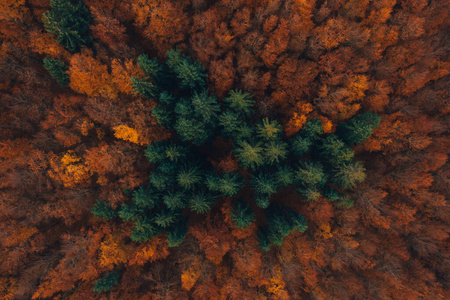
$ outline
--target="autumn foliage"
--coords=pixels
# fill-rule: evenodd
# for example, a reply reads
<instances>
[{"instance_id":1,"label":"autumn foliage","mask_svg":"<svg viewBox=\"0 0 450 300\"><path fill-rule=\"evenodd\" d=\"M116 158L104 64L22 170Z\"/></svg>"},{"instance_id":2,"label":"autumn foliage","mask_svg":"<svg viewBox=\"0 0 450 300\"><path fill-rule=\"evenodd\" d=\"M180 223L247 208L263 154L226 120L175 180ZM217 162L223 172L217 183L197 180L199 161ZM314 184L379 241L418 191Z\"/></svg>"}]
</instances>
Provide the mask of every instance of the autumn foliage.
<instances>
[{"instance_id":1,"label":"autumn foliage","mask_svg":"<svg viewBox=\"0 0 450 300\"><path fill-rule=\"evenodd\" d=\"M263 1L149 0L113 1L85 0L2 0L0 10L0 299L413 299L450 299L448 133L450 106L448 99L450 64L448 55L449 3L443 0L318 1L314 0ZM169 247L167 231L140 243L131 238L135 221L121 221L117 210L129 206L122 214L132 212L133 193L147 184L156 167L145 155L148 146L177 140L173 126L185 132L189 143L190 122L161 126L160 98L152 87L165 81L154 62L161 64L172 58L187 89L189 74L206 78L204 101L215 97L218 106L225 107L231 90L252 95L254 115L250 121L276 120L283 131L280 141L295 139L296 151L307 161L330 163L322 169L315 163L302 164L295 172L302 175L304 186L330 171L337 175L332 184L347 187L349 192L307 189L298 192L292 185L277 191L269 202L303 215L309 224L305 232L294 231L266 252L262 250L259 226L276 221L289 210L266 214L259 206L267 204L265 197L255 198L253 189L243 188L239 199L221 195L205 214L186 213L186 237L175 247ZM247 188L256 182L261 190L271 191L265 175L253 174L241 166L245 152L235 150L231 135L220 139L206 131L234 119L232 113L203 127L208 146L197 148L213 171L220 174L218 181L232 183L235 172L244 178ZM311 146L311 124L320 125L323 139ZM205 77L180 60L177 53L204 67ZM240 148L268 154L266 146L240 144ZM151 67L141 70L138 56L146 52ZM272 145L271 153L284 153L282 143ZM265 233L290 232L281 221L277 230ZM254 220L250 227L235 227L239 216L242 225ZM370 115L381 116L376 129ZM347 162L331 162L331 153ZM93 210L107 216L103 220L92 214ZM289 182L289 176L278 177L279 182ZM289 166L282 166L283 174L290 173ZM176 231L170 241L178 243ZM135 92L136 87L151 97ZM240 134L249 134L242 126Z\"/></svg>"}]
</instances>

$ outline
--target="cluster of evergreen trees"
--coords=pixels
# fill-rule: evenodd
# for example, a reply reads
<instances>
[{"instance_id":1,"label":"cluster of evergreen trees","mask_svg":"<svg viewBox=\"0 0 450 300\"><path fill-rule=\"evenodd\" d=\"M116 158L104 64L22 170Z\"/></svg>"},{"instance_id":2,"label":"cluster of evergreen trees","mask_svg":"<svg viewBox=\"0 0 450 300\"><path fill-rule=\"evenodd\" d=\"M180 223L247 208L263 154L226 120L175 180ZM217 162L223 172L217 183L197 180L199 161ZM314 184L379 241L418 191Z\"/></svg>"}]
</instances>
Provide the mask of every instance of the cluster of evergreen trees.
<instances>
[{"instance_id":1,"label":"cluster of evergreen trees","mask_svg":"<svg viewBox=\"0 0 450 300\"><path fill-rule=\"evenodd\" d=\"M307 228L306 218L287 207L283 207L270 201L272 195L283 188L293 185L305 201L314 201L323 196L341 206L351 206L352 202L344 192L366 178L363 163L353 161L354 153L351 147L367 139L380 122L379 116L369 113L364 113L339 126L335 134L324 134L321 123L318 119L308 120L301 131L291 140L283 139L283 129L277 120L257 119L253 112L254 101L250 94L232 90L221 104L206 88L206 73L201 65L175 50L168 50L166 61L162 64L144 54L138 57L138 65L148 77L131 79L134 92L156 100L159 104L151 111L160 124L176 133L171 141L155 142L146 149L145 156L155 166L147 184L130 193L132 201L115 210L100 200L92 211L98 217L111 218L118 216L124 221L133 221L135 226L131 236L134 241L143 242L163 232L167 233L168 244L172 247L177 246L182 242L187 232L187 221L183 215L185 208L199 214L207 213L219 196L235 197L231 217L236 227L245 228L255 222L255 214L249 202L239 197L240 190L245 187L253 189L256 206L265 210L266 225L259 229L259 241L262 248L267 251L271 245L281 245L284 237L295 231L304 232ZM204 149L217 134L232 141L234 154L238 159L240 167L249 170L247 181L239 172L216 173L207 161Z\"/></svg>"},{"instance_id":2,"label":"cluster of evergreen trees","mask_svg":"<svg viewBox=\"0 0 450 300\"><path fill-rule=\"evenodd\" d=\"M81 0L50 0L50 4L51 10L45 12L43 15L44 26L48 33L54 36L56 41L61 44L72 53L80 51L81 47L91 45L91 37L89 34L89 28L92 18L89 11ZM64 62L58 59L48 58L44 58L43 63L46 70L50 73L51 77L57 81L59 85L63 87L69 85L69 75L66 73L68 69Z\"/></svg>"}]
</instances>

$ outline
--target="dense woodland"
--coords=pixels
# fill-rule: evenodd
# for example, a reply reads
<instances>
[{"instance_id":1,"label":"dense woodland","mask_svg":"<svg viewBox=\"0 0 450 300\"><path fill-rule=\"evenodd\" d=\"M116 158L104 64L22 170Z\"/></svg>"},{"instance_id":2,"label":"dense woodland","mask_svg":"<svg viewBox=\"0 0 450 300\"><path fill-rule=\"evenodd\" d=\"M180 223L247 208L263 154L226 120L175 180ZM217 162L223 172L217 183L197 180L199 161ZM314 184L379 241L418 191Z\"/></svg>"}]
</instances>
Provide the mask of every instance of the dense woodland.
<instances>
[{"instance_id":1,"label":"dense woodland","mask_svg":"<svg viewBox=\"0 0 450 300\"><path fill-rule=\"evenodd\" d=\"M450 299L449 206L448 132L450 119L449 2L442 0L217 0L109 0L0 0L0 299ZM358 174L351 183L330 177L332 183L348 190L338 201L322 177L315 179L325 192L302 188L267 184L267 174L257 172L258 159L247 161L243 153L251 147L225 130L235 115L223 113L239 100L252 105L250 110L242 106L241 116L253 118L256 135L265 140L259 153L279 153L263 160L272 168L291 150L304 160L296 174L327 170L327 155L337 147L325 147L328 141L343 142ZM180 232L169 231L175 221L160 218L158 224L169 229L148 235L148 226L136 231L140 219L133 206L149 182L156 186L155 175L164 163L157 147L163 147L168 159L177 156L175 140L194 144L209 172L183 165L187 177L177 175L178 184L187 186L203 183L221 195L202 203L189 200L190 211L173 199L163 198L167 209L178 209ZM185 88L196 90L178 74L198 75L199 93L192 93L192 104L208 102L218 116L203 124L205 130L221 126L221 134L208 133L196 143L197 136L161 109L171 107L169 93L164 99L153 87L167 81L154 70L165 64L178 76L178 87L168 89L176 94ZM295 229L265 244L261 234L277 217L276 207L286 214L300 216ZM304 146L312 127L321 134L316 146ZM276 133L277 143L264 136L265 127ZM366 121L372 125L364 132L353 130ZM190 117L184 110L172 109L177 116ZM314 150L325 155L323 160L315 157ZM291 159L281 169L295 166ZM246 184L236 182L244 177Z\"/></svg>"}]
</instances>

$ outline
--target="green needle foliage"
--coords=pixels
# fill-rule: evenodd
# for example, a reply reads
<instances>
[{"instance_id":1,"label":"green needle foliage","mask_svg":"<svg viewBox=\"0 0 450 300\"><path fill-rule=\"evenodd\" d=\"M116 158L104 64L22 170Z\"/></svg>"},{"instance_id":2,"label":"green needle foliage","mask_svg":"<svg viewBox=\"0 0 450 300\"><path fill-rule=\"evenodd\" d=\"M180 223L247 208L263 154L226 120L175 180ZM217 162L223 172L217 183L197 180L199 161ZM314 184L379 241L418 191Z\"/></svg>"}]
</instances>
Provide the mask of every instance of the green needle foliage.
<instances>
[{"instance_id":1,"label":"green needle foliage","mask_svg":"<svg viewBox=\"0 0 450 300\"><path fill-rule=\"evenodd\" d=\"M337 128L337 132L339 136L347 145L352 146L360 143L365 141L379 125L381 119L380 116L373 114L369 112L365 112L353 118L347 123L342 124Z\"/></svg>"},{"instance_id":2,"label":"green needle foliage","mask_svg":"<svg viewBox=\"0 0 450 300\"><path fill-rule=\"evenodd\" d=\"M266 195L270 195L276 192L277 186L276 179L270 174L266 172L260 172L257 176L253 176L251 181L256 193Z\"/></svg>"},{"instance_id":3,"label":"green needle foliage","mask_svg":"<svg viewBox=\"0 0 450 300\"><path fill-rule=\"evenodd\" d=\"M193 61L188 57L181 55L180 50L169 50L166 54L168 59L166 63L168 67L175 75L179 82L179 87L183 89L191 90L196 91L203 90L206 85L206 78L207 76L204 67L197 61Z\"/></svg>"},{"instance_id":4,"label":"green needle foliage","mask_svg":"<svg viewBox=\"0 0 450 300\"><path fill-rule=\"evenodd\" d=\"M184 208L187 204L185 200L185 194L181 192L177 191L169 191L169 193L168 194L163 196L163 201L166 206L171 209L179 209Z\"/></svg>"},{"instance_id":5,"label":"green needle foliage","mask_svg":"<svg viewBox=\"0 0 450 300\"><path fill-rule=\"evenodd\" d=\"M71 52L78 52L83 45L88 45L91 43L91 39L89 35L89 29L91 18L89 11L80 0L50 0L50 10L43 13L44 26L48 33L55 36L56 41L60 43Z\"/></svg>"},{"instance_id":6,"label":"green needle foliage","mask_svg":"<svg viewBox=\"0 0 450 300\"><path fill-rule=\"evenodd\" d=\"M253 169L263 164L264 162L263 152L263 148L259 144L255 144L254 146L250 144L246 141L241 141L234 150L235 153L240 163L246 168L251 168Z\"/></svg>"},{"instance_id":7,"label":"green needle foliage","mask_svg":"<svg viewBox=\"0 0 450 300\"><path fill-rule=\"evenodd\" d=\"M199 214L201 214L205 213L210 210L211 206L215 201L215 197L211 194L209 193L201 192L192 195L189 201L189 206L191 210Z\"/></svg>"},{"instance_id":8,"label":"green needle foliage","mask_svg":"<svg viewBox=\"0 0 450 300\"><path fill-rule=\"evenodd\" d=\"M119 271L115 270L106 274L101 278L96 281L93 290L94 291L98 293L106 292L110 290L118 283L120 276L120 275Z\"/></svg>"},{"instance_id":9,"label":"green needle foliage","mask_svg":"<svg viewBox=\"0 0 450 300\"><path fill-rule=\"evenodd\" d=\"M171 247L176 247L180 245L183 241L184 240L188 230L187 224L185 219L183 219L169 229L167 231L167 238L168 246Z\"/></svg>"},{"instance_id":10,"label":"green needle foliage","mask_svg":"<svg viewBox=\"0 0 450 300\"><path fill-rule=\"evenodd\" d=\"M154 96L155 94L155 88L153 84L146 78L138 79L140 78L131 78L130 80L132 84L133 92L137 94L140 94L144 96L149 98Z\"/></svg>"},{"instance_id":11,"label":"green needle foliage","mask_svg":"<svg viewBox=\"0 0 450 300\"><path fill-rule=\"evenodd\" d=\"M93 208L92 211L93 215L99 218L111 219L117 216L117 211L110 207L108 203L103 201L97 201L97 202Z\"/></svg>"},{"instance_id":12,"label":"green needle foliage","mask_svg":"<svg viewBox=\"0 0 450 300\"><path fill-rule=\"evenodd\" d=\"M358 183L364 181L366 177L364 165L359 161L355 162L352 162L340 165L334 170L334 175L331 181L338 186L344 189L352 188Z\"/></svg>"},{"instance_id":13,"label":"green needle foliage","mask_svg":"<svg viewBox=\"0 0 450 300\"><path fill-rule=\"evenodd\" d=\"M63 87L68 85L70 81L69 76L66 72L68 68L61 60L49 58L44 58L43 60L43 64L44 66L51 76L53 78L57 81L59 85Z\"/></svg>"},{"instance_id":14,"label":"green needle foliage","mask_svg":"<svg viewBox=\"0 0 450 300\"><path fill-rule=\"evenodd\" d=\"M181 169L177 176L177 183L184 189L188 190L194 188L194 186L198 183L199 183L202 178L200 175L199 169L196 167L185 166L182 170Z\"/></svg>"},{"instance_id":15,"label":"green needle foliage","mask_svg":"<svg viewBox=\"0 0 450 300\"><path fill-rule=\"evenodd\" d=\"M147 217L145 217L138 219L134 224L135 226L132 231L130 238L134 241L138 242L142 242L146 241L151 238L157 236L161 231L151 218Z\"/></svg>"},{"instance_id":16,"label":"green needle foliage","mask_svg":"<svg viewBox=\"0 0 450 300\"><path fill-rule=\"evenodd\" d=\"M243 177L236 173L225 173L222 177L218 174L214 173L207 176L206 180L206 184L211 191L219 192L223 195L232 197L237 195L240 189L244 187Z\"/></svg>"},{"instance_id":17,"label":"green needle foliage","mask_svg":"<svg viewBox=\"0 0 450 300\"><path fill-rule=\"evenodd\" d=\"M294 172L291 167L287 164L283 165L278 165L276 170L274 174L277 186L280 188L283 188L293 184L294 182L295 177Z\"/></svg>"},{"instance_id":18,"label":"green needle foliage","mask_svg":"<svg viewBox=\"0 0 450 300\"><path fill-rule=\"evenodd\" d=\"M269 120L268 118L264 118L258 125L257 123L257 133L259 137L265 140L276 140L281 136L282 132L283 131L281 126L278 121L274 120L270 121Z\"/></svg>"},{"instance_id":19,"label":"green needle foliage","mask_svg":"<svg viewBox=\"0 0 450 300\"><path fill-rule=\"evenodd\" d=\"M255 102L252 98L250 94L246 93L242 93L242 91L238 90L240 91L231 90L228 97L225 98L224 101L234 112L241 114L245 116L250 116L253 112L252 108Z\"/></svg>"},{"instance_id":20,"label":"green needle foliage","mask_svg":"<svg viewBox=\"0 0 450 300\"><path fill-rule=\"evenodd\" d=\"M152 165L148 183L129 193L131 197L129 202L114 210L105 202L99 201L92 210L95 216L110 219L118 215L124 222L133 222L134 227L130 238L136 242L143 242L165 232L169 247L175 247L182 243L187 233L187 221L183 215L208 213L217 199L232 197L231 219L236 227L244 229L256 221L256 215L249 205L253 200L252 206L265 211L265 224L259 228L258 240L262 249L266 251L273 245L281 245L286 236L296 231L303 232L308 228L305 217L286 206L282 206L271 202L278 190L285 188L295 188L300 200L312 202L324 197L339 207L351 207L352 201L344 192L365 179L365 169L361 162L353 162L354 152L350 147L368 138L379 122L379 117L370 113L360 115L339 126L336 134L324 134L321 122L316 119L308 120L296 136L288 140L283 137L283 130L278 120L258 119L254 114L253 107L255 102L249 94L232 90L221 104L207 89L206 73L201 64L183 55L177 49L166 52L167 60L161 64L156 58L151 59L145 54L139 56L138 64L148 77L131 79L134 92L158 102L152 112L158 123L173 133L169 141L154 142L145 149L145 156ZM211 163L217 157L208 157L208 151L216 150L218 145L210 143L221 134L229 144L239 164L238 171L218 173ZM253 199L237 200L237 196L249 194L241 192L243 188L254 191ZM218 156L229 149L219 149Z\"/></svg>"},{"instance_id":21,"label":"green needle foliage","mask_svg":"<svg viewBox=\"0 0 450 300\"><path fill-rule=\"evenodd\" d=\"M287 158L288 152L288 147L287 143L279 141L271 141L267 143L266 142L264 149L264 153L265 159L267 164L271 165L280 163L282 161Z\"/></svg>"},{"instance_id":22,"label":"green needle foliage","mask_svg":"<svg viewBox=\"0 0 450 300\"><path fill-rule=\"evenodd\" d=\"M248 205L249 204L245 203L241 198L232 209L231 215L231 219L234 223L235 226L241 229L244 229L252 225L252 224L255 220L255 215L254 213Z\"/></svg>"},{"instance_id":23,"label":"green needle foliage","mask_svg":"<svg viewBox=\"0 0 450 300\"><path fill-rule=\"evenodd\" d=\"M306 161L308 162L303 162L295 172L295 178L297 182L304 186L312 186L319 185L323 186L326 181L326 175L324 172L322 165L318 162Z\"/></svg>"}]
</instances>

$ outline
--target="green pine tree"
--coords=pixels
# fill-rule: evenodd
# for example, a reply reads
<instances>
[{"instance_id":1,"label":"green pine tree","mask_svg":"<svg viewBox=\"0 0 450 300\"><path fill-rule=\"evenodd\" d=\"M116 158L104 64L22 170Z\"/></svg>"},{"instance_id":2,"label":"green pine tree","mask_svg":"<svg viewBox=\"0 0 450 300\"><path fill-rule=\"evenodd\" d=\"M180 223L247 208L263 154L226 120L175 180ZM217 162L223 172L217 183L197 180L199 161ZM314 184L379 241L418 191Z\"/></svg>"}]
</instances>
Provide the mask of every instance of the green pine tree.
<instances>
[{"instance_id":1,"label":"green pine tree","mask_svg":"<svg viewBox=\"0 0 450 300\"><path fill-rule=\"evenodd\" d=\"M266 172L260 172L259 174L255 176L253 175L251 180L252 186L256 193L259 194L270 195L274 193L276 193L277 185L276 180L273 175L270 174Z\"/></svg>"},{"instance_id":2,"label":"green pine tree","mask_svg":"<svg viewBox=\"0 0 450 300\"><path fill-rule=\"evenodd\" d=\"M138 78L134 77L130 79L130 81L133 89L133 93L139 94L147 98L152 98L155 96L156 92L156 87L147 79L149 78Z\"/></svg>"},{"instance_id":3,"label":"green pine tree","mask_svg":"<svg viewBox=\"0 0 450 300\"><path fill-rule=\"evenodd\" d=\"M320 159L325 161L332 166L339 166L337 165L348 163L352 161L354 157L354 153L352 149L345 145L345 143L341 140L334 134L330 134L321 140L319 147L319 151Z\"/></svg>"},{"instance_id":4,"label":"green pine tree","mask_svg":"<svg viewBox=\"0 0 450 300\"><path fill-rule=\"evenodd\" d=\"M150 59L147 54L142 54L138 56L137 61L139 68L144 71L146 75L151 77L157 81L156 79L163 75L164 70L163 66L159 64L158 60L156 58Z\"/></svg>"},{"instance_id":5,"label":"green pine tree","mask_svg":"<svg viewBox=\"0 0 450 300\"><path fill-rule=\"evenodd\" d=\"M169 191L168 194L164 195L163 197L163 201L168 208L173 209L180 209L184 208L187 204L185 198L186 200L186 195L180 191Z\"/></svg>"},{"instance_id":6,"label":"green pine tree","mask_svg":"<svg viewBox=\"0 0 450 300\"><path fill-rule=\"evenodd\" d=\"M255 197L254 197L257 207L264 209L268 208L270 205L270 200L271 196L270 194L256 193L255 192Z\"/></svg>"},{"instance_id":7,"label":"green pine tree","mask_svg":"<svg viewBox=\"0 0 450 300\"><path fill-rule=\"evenodd\" d=\"M223 193L221 194L231 197L236 196L244 185L243 177L236 173L225 173L222 177L218 174L211 174L207 176L206 180L206 184L210 191Z\"/></svg>"},{"instance_id":8,"label":"green pine tree","mask_svg":"<svg viewBox=\"0 0 450 300\"><path fill-rule=\"evenodd\" d=\"M304 197L305 200L309 202L317 201L321 197L321 193L319 190L316 186L307 186L309 187L304 187L297 189L297 190L300 195L300 196Z\"/></svg>"},{"instance_id":9,"label":"green pine tree","mask_svg":"<svg viewBox=\"0 0 450 300\"><path fill-rule=\"evenodd\" d=\"M43 60L43 64L44 66L51 76L53 78L57 81L59 85L63 87L68 85L70 81L69 76L66 72L67 72L68 68L61 60L49 58L44 58Z\"/></svg>"},{"instance_id":10,"label":"green pine tree","mask_svg":"<svg viewBox=\"0 0 450 300\"><path fill-rule=\"evenodd\" d=\"M89 11L85 6L81 0L50 0L50 10L43 13L42 17L44 22L44 26L49 34L56 36L56 41L72 52L78 52L82 46L91 44L91 39L89 35L89 29L91 18Z\"/></svg>"},{"instance_id":11,"label":"green pine tree","mask_svg":"<svg viewBox=\"0 0 450 300\"><path fill-rule=\"evenodd\" d=\"M199 214L201 214L205 213L210 210L211 206L215 201L215 197L211 194L201 191L199 192L194 194L190 197L189 204L190 209L195 212Z\"/></svg>"},{"instance_id":12,"label":"green pine tree","mask_svg":"<svg viewBox=\"0 0 450 300\"><path fill-rule=\"evenodd\" d=\"M155 105L152 109L152 116L157 120L158 124L164 127L169 128L173 125L174 117L171 111L166 107L162 105Z\"/></svg>"},{"instance_id":13,"label":"green pine tree","mask_svg":"<svg viewBox=\"0 0 450 300\"><path fill-rule=\"evenodd\" d=\"M339 165L336 169L333 170L334 175L331 180L335 184L340 187L344 189L352 188L358 183L364 181L366 177L365 169L362 162L358 161L356 162L352 162Z\"/></svg>"},{"instance_id":14,"label":"green pine tree","mask_svg":"<svg viewBox=\"0 0 450 300\"><path fill-rule=\"evenodd\" d=\"M93 206L92 213L98 218L104 218L109 220L117 216L117 211L114 210L107 202L103 201L97 201L97 202L94 207Z\"/></svg>"},{"instance_id":15,"label":"green pine tree","mask_svg":"<svg viewBox=\"0 0 450 300\"><path fill-rule=\"evenodd\" d=\"M253 113L253 109L252 108L255 102L252 98L250 94L246 93L242 93L242 91L231 90L228 97L224 98L224 101L228 106L230 108L235 112L240 114L244 116L249 116Z\"/></svg>"},{"instance_id":16,"label":"green pine tree","mask_svg":"<svg viewBox=\"0 0 450 300\"><path fill-rule=\"evenodd\" d=\"M264 156L266 163L270 165L277 164L281 161L287 158L288 152L287 148L288 146L285 142L279 141L271 141L267 143L266 143L264 147Z\"/></svg>"},{"instance_id":17,"label":"green pine tree","mask_svg":"<svg viewBox=\"0 0 450 300\"><path fill-rule=\"evenodd\" d=\"M120 275L119 271L115 270L106 274L96 281L93 290L94 291L98 293L106 292L110 290L118 283L120 276Z\"/></svg>"},{"instance_id":18,"label":"green pine tree","mask_svg":"<svg viewBox=\"0 0 450 300\"><path fill-rule=\"evenodd\" d=\"M324 185L326 181L326 175L323 170L323 166L318 162L308 161L300 164L300 165L295 172L295 178L297 182L304 186Z\"/></svg>"},{"instance_id":19,"label":"green pine tree","mask_svg":"<svg viewBox=\"0 0 450 300\"><path fill-rule=\"evenodd\" d=\"M243 229L244 229L250 226L255 220L255 215L250 206L241 199L241 200L237 201L233 208L232 207L231 215L231 219L236 227Z\"/></svg>"},{"instance_id":20,"label":"green pine tree","mask_svg":"<svg viewBox=\"0 0 450 300\"><path fill-rule=\"evenodd\" d=\"M242 121L240 117L237 113L228 110L224 112L218 117L219 123L220 127L221 125L223 135L227 137L231 137L237 132L239 124L240 126L242 122Z\"/></svg>"},{"instance_id":21,"label":"green pine tree","mask_svg":"<svg viewBox=\"0 0 450 300\"><path fill-rule=\"evenodd\" d=\"M300 132L300 134L302 137L311 141L314 141L320 138L320 135L324 134L323 133L323 127L321 122L317 119L309 119L304 125Z\"/></svg>"},{"instance_id":22,"label":"green pine tree","mask_svg":"<svg viewBox=\"0 0 450 300\"><path fill-rule=\"evenodd\" d=\"M337 131L338 136L348 145L351 146L358 144L366 140L373 132L378 126L380 122L381 117L377 115L370 112L365 112L354 117L347 122L338 126Z\"/></svg>"},{"instance_id":23,"label":"green pine tree","mask_svg":"<svg viewBox=\"0 0 450 300\"><path fill-rule=\"evenodd\" d=\"M145 211L141 208L139 208L133 203L128 203L124 204L123 204L118 213L119 217L124 221L134 221L138 219L143 213Z\"/></svg>"},{"instance_id":24,"label":"green pine tree","mask_svg":"<svg viewBox=\"0 0 450 300\"><path fill-rule=\"evenodd\" d=\"M187 166L183 166L185 167L181 168L177 175L176 179L179 186L186 190L194 189L195 185L199 184L202 179L201 173L198 167Z\"/></svg>"},{"instance_id":25,"label":"green pine tree","mask_svg":"<svg viewBox=\"0 0 450 300\"><path fill-rule=\"evenodd\" d=\"M166 190L174 185L174 178L168 174L160 172L154 172L150 175L149 180L150 184L157 190L161 192Z\"/></svg>"},{"instance_id":26,"label":"green pine tree","mask_svg":"<svg viewBox=\"0 0 450 300\"><path fill-rule=\"evenodd\" d=\"M268 141L271 140L276 140L280 138L283 131L282 127L281 126L278 121L274 120L270 121L268 118L264 118L261 122L257 124L257 135L263 139Z\"/></svg>"},{"instance_id":27,"label":"green pine tree","mask_svg":"<svg viewBox=\"0 0 450 300\"><path fill-rule=\"evenodd\" d=\"M294 183L294 173L292 169L289 164L285 164L283 165L277 165L277 169L274 174L275 179L276 181L277 187L281 188L286 187Z\"/></svg>"},{"instance_id":28,"label":"green pine tree","mask_svg":"<svg viewBox=\"0 0 450 300\"><path fill-rule=\"evenodd\" d=\"M242 166L246 168L256 168L264 163L263 149L259 144L251 145L246 141L240 141L234 151L237 157Z\"/></svg>"},{"instance_id":29,"label":"green pine tree","mask_svg":"<svg viewBox=\"0 0 450 300\"><path fill-rule=\"evenodd\" d=\"M167 231L167 238L168 246L171 247L176 247L180 245L184 240L186 236L188 229L187 224L185 219L183 219L169 229Z\"/></svg>"},{"instance_id":30,"label":"green pine tree","mask_svg":"<svg viewBox=\"0 0 450 300\"><path fill-rule=\"evenodd\" d=\"M193 109L197 117L200 117L204 122L209 124L209 126L213 126L216 122L217 116L220 111L220 107L215 96L209 95L208 91L205 90L200 93L195 92L191 99Z\"/></svg>"},{"instance_id":31,"label":"green pine tree","mask_svg":"<svg viewBox=\"0 0 450 300\"><path fill-rule=\"evenodd\" d=\"M166 146L164 142L155 142L151 144L150 144L145 151L145 156L148 160L149 162L153 164L160 163L164 160L166 156L165 152L166 150Z\"/></svg>"},{"instance_id":32,"label":"green pine tree","mask_svg":"<svg viewBox=\"0 0 450 300\"><path fill-rule=\"evenodd\" d=\"M148 187L146 188L142 186L139 187L139 188L132 192L133 201L136 206L136 207L144 209L145 208L150 209L154 207L158 201L157 201L159 197L159 194L155 191Z\"/></svg>"},{"instance_id":33,"label":"green pine tree","mask_svg":"<svg viewBox=\"0 0 450 300\"><path fill-rule=\"evenodd\" d=\"M154 223L159 226L163 228L167 228L177 222L180 216L176 211L169 209L162 208L157 212L155 214L154 219Z\"/></svg>"},{"instance_id":34,"label":"green pine tree","mask_svg":"<svg viewBox=\"0 0 450 300\"><path fill-rule=\"evenodd\" d=\"M167 59L166 63L168 67L175 75L179 82L179 87L185 90L192 91L192 92L197 91L203 90L206 86L206 80L207 76L204 67L197 61L193 61L188 57L181 55L180 50L172 50L166 52Z\"/></svg>"},{"instance_id":35,"label":"green pine tree","mask_svg":"<svg viewBox=\"0 0 450 300\"><path fill-rule=\"evenodd\" d=\"M312 150L313 144L311 140L300 135L298 135L293 139L291 141L291 151L294 155L301 156L305 155L307 153Z\"/></svg>"},{"instance_id":36,"label":"green pine tree","mask_svg":"<svg viewBox=\"0 0 450 300\"><path fill-rule=\"evenodd\" d=\"M139 242L144 242L156 236L160 233L160 229L154 224L153 223L151 219L147 217L143 217L134 222L134 226L135 226L132 231L130 238L134 241Z\"/></svg>"},{"instance_id":37,"label":"green pine tree","mask_svg":"<svg viewBox=\"0 0 450 300\"><path fill-rule=\"evenodd\" d=\"M185 117L181 117L177 119L177 120L174 126L175 131L176 131L180 139L185 142L191 142L195 145L199 146L203 144L211 137L212 131L208 128L206 124L196 119L192 118Z\"/></svg>"}]
</instances>

